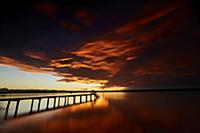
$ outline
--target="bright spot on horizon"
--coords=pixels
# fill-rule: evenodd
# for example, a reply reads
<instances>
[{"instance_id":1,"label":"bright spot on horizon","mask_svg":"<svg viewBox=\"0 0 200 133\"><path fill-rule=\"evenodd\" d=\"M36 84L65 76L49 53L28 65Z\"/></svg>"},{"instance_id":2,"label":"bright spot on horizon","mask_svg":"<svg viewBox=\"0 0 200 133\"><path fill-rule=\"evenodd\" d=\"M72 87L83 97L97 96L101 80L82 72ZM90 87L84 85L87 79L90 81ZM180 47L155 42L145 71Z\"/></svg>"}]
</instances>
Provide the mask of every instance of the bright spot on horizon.
<instances>
[{"instance_id":1,"label":"bright spot on horizon","mask_svg":"<svg viewBox=\"0 0 200 133\"><path fill-rule=\"evenodd\" d=\"M103 89L105 90L125 90L129 88L127 87L122 87L115 86L111 87L107 87Z\"/></svg>"}]
</instances>

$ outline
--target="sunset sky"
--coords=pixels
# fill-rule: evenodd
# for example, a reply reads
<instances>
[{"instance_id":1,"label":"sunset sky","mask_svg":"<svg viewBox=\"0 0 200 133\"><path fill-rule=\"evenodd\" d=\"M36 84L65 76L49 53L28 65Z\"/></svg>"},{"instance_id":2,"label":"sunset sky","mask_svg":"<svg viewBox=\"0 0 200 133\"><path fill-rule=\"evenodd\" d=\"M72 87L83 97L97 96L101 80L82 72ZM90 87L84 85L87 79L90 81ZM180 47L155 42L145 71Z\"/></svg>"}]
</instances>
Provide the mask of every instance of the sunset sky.
<instances>
[{"instance_id":1,"label":"sunset sky","mask_svg":"<svg viewBox=\"0 0 200 133\"><path fill-rule=\"evenodd\" d=\"M61 90L107 88L123 88L134 89L143 88L200 87L200 14L196 2L192 0L50 0L28 0L25 2L21 0L1 2L0 43L0 88L5 87L15 89L57 89Z\"/></svg>"}]
</instances>

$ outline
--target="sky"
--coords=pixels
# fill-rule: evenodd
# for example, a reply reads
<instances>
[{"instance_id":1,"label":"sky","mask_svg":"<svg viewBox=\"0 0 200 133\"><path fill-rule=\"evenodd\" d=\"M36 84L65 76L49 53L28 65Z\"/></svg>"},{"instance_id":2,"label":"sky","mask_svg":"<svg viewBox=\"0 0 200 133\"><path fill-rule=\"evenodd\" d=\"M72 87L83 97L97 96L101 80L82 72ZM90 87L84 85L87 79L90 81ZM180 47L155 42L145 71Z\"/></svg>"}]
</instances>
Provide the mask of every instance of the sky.
<instances>
[{"instance_id":1,"label":"sky","mask_svg":"<svg viewBox=\"0 0 200 133\"><path fill-rule=\"evenodd\" d=\"M155 88L200 87L200 52L200 14L196 1L190 0L33 0L25 1L19 0L17 1L2 1L0 11L1 18L0 25L0 88L4 87L16 89L56 89L60 90L83 89L129 88L130 89Z\"/></svg>"}]
</instances>

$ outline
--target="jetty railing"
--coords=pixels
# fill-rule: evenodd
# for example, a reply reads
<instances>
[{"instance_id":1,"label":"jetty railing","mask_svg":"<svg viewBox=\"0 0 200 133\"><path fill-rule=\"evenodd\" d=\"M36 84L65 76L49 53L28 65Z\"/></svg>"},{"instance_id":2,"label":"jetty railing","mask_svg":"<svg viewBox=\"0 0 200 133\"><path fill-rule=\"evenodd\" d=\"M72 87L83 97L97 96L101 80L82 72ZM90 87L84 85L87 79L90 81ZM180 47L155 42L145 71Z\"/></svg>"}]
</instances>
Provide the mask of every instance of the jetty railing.
<instances>
[{"instance_id":1,"label":"jetty railing","mask_svg":"<svg viewBox=\"0 0 200 133\"><path fill-rule=\"evenodd\" d=\"M20 102L26 100L31 100L30 107L30 109L28 113L24 113L27 114L36 113L38 112L45 111L58 108L69 106L77 104L80 104L86 102L90 102L95 101L98 97L99 96L95 93L88 93L86 94L72 94L64 95L46 96L33 96L29 97L15 98L4 98L0 99L0 102L5 101L3 102L7 101L7 104L5 110L5 114L4 119L6 119L8 118L8 114L11 103L14 102L16 103L15 107L14 116L13 116L14 118L18 116L18 110L20 106ZM44 99L46 99L46 107L45 109L41 109L41 101ZM49 104L51 99L53 99L53 107L51 108L49 108ZM37 108L38 109L34 111L33 108L36 103L34 102L38 101ZM64 103L63 105L59 104L61 103L61 98L63 102L63 98L64 99ZM77 101L77 96L79 99L79 101ZM57 102L57 107L56 105ZM22 113L21 115L23 115Z\"/></svg>"}]
</instances>

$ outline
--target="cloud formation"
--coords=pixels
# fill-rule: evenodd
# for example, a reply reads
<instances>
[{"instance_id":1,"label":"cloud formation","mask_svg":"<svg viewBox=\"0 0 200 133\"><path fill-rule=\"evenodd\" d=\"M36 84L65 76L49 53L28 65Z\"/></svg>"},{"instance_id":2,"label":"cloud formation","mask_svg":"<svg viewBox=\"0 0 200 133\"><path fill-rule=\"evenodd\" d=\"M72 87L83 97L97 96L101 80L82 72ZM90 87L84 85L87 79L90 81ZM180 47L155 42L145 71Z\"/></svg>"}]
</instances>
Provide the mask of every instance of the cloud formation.
<instances>
[{"instance_id":1,"label":"cloud formation","mask_svg":"<svg viewBox=\"0 0 200 133\"><path fill-rule=\"evenodd\" d=\"M92 6L83 6L72 2L66 3L62 7L60 2L55 4L44 2L38 4L35 10L45 16L51 17L57 15L56 22L56 26L51 29L58 27L57 24L71 32L66 31L62 29L57 29L53 33L50 29L40 43L36 44L35 41L38 37L28 45L24 45L22 49L18 48L19 54L17 55L13 49L8 49L8 53L2 51L0 63L17 67L24 71L35 72L54 72L54 75L62 77L61 82L77 82L91 84L97 84L106 87L118 86L129 87L153 87L168 86L170 87L200 85L197 83L200 73L200 64L198 63L199 55L198 47L199 39L199 24L194 15L194 11L188 5L188 0L180 1L182 0L159 2L156 0L151 0L148 2L138 6L136 14L126 12L129 1L124 2L124 5L114 5L119 8L125 5L124 10L116 12L108 2L109 9L96 6L95 2L91 2ZM123 21L119 17L119 22L113 22L109 25L106 19L109 17L104 14L112 9L113 11L112 15L108 18L113 18L122 14L128 18ZM51 39L52 34L56 37ZM82 30L87 27L87 30Z\"/></svg>"},{"instance_id":2,"label":"cloud formation","mask_svg":"<svg viewBox=\"0 0 200 133\"><path fill-rule=\"evenodd\" d=\"M29 65L18 60L13 59L8 57L2 56L0 56L0 64L11 66L14 66L18 68L23 71L35 73L47 73L49 72L45 70L49 70L51 71L54 69L46 68L41 68L31 65Z\"/></svg>"}]
</instances>

